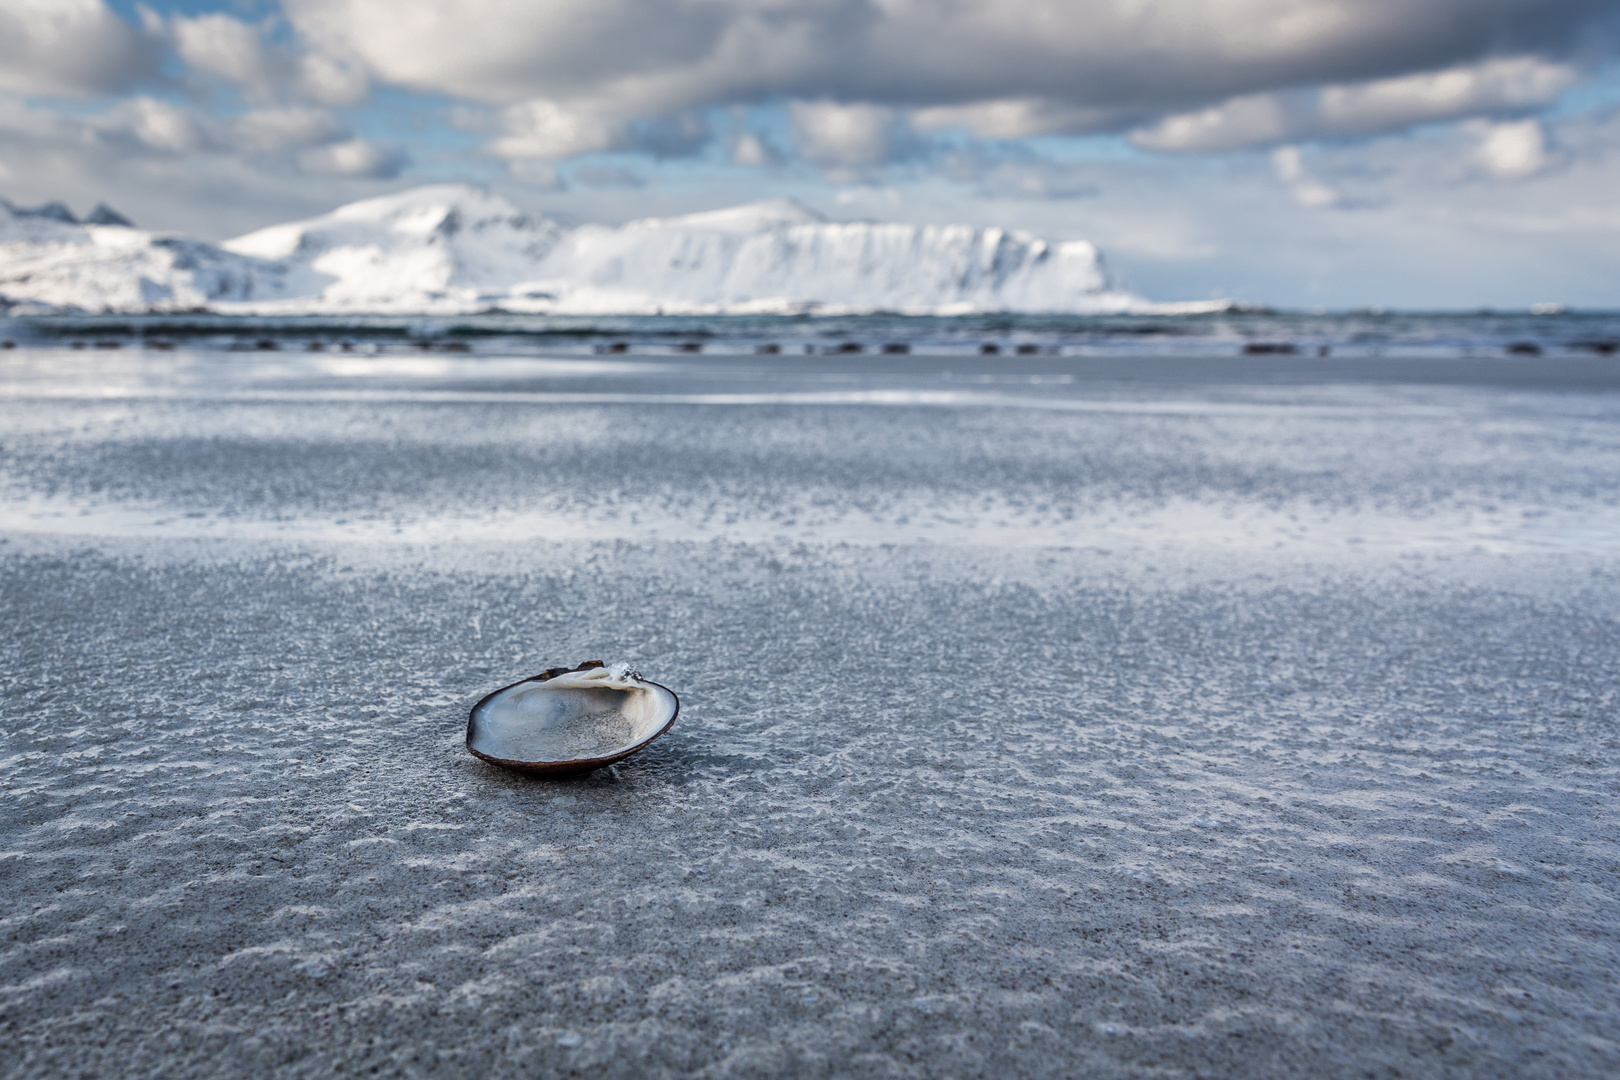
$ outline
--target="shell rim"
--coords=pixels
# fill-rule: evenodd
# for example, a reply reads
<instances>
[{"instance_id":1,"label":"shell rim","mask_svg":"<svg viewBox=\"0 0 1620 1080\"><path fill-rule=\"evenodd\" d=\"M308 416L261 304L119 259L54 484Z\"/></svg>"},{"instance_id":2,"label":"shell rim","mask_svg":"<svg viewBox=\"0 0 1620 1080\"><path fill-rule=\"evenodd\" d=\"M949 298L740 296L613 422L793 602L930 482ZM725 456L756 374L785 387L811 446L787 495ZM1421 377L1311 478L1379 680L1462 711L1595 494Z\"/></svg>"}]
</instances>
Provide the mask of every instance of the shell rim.
<instances>
[{"instance_id":1,"label":"shell rim","mask_svg":"<svg viewBox=\"0 0 1620 1080\"><path fill-rule=\"evenodd\" d=\"M498 758L481 752L472 746L474 716L478 710L498 695L527 683L548 681L556 676L607 666L601 661L588 661L572 668L552 668L538 675L522 679L490 692L476 702L469 711L466 744L467 751L483 761L515 770L538 774L562 774L587 772L618 762L644 748L671 728L680 712L680 700L677 694L667 686L637 677L637 681L664 691L674 701L674 708L668 720L657 730L628 748L600 758L570 759L555 761L528 761Z\"/></svg>"}]
</instances>

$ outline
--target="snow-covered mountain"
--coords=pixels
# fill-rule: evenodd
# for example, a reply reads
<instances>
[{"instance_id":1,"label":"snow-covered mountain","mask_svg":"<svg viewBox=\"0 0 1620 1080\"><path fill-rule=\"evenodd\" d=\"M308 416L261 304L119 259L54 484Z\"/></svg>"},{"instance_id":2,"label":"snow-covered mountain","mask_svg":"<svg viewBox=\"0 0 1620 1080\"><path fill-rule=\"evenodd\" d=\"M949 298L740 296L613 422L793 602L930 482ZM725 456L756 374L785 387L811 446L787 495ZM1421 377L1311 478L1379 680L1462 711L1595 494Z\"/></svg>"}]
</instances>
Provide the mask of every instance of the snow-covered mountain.
<instances>
[{"instance_id":1,"label":"snow-covered mountain","mask_svg":"<svg viewBox=\"0 0 1620 1080\"><path fill-rule=\"evenodd\" d=\"M557 314L649 313L892 312L931 314L993 311L1094 313L1148 309L1155 306L1112 286L1095 247L1083 241L1050 243L1029 234L992 228L829 222L792 200L773 200L720 211L610 226L568 226L522 213L499 196L465 185L436 185L350 204L324 216L263 229L218 246L115 224L75 223L70 215L17 210L0 202L0 305L127 312L206 308L225 313L467 313L490 309Z\"/></svg>"},{"instance_id":2,"label":"snow-covered mountain","mask_svg":"<svg viewBox=\"0 0 1620 1080\"><path fill-rule=\"evenodd\" d=\"M649 311L777 312L782 311L948 313L979 311L1116 311L1142 302L1112 289L1095 247L1082 241L1052 245L1027 234L959 226L827 222L792 200L775 200L715 212L632 222L621 227L583 226L561 236L524 289L551 295L569 310L594 312Z\"/></svg>"},{"instance_id":3,"label":"snow-covered mountain","mask_svg":"<svg viewBox=\"0 0 1620 1080\"><path fill-rule=\"evenodd\" d=\"M33 211L19 210L0 199L0 312L22 308L131 312L191 309L252 301L262 295L282 296L276 271L259 260L236 255L209 244L177 236L158 235L121 224L104 224L125 219L103 206L81 223L57 203Z\"/></svg>"}]
</instances>

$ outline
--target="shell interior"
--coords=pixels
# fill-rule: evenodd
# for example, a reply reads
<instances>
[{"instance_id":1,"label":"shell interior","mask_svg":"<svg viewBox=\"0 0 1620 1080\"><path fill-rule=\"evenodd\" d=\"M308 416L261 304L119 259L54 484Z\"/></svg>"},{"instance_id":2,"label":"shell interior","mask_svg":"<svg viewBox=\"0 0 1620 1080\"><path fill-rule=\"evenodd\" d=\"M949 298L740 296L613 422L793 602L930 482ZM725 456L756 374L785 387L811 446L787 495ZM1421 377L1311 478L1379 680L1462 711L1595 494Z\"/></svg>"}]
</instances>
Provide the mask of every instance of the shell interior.
<instances>
[{"instance_id":1,"label":"shell interior","mask_svg":"<svg viewBox=\"0 0 1620 1080\"><path fill-rule=\"evenodd\" d=\"M672 721L679 705L673 693L661 686L643 681L621 664L611 668L598 666L526 680L493 693L478 704L470 713L467 747L480 757L514 765L549 766L620 758L660 734Z\"/></svg>"}]
</instances>

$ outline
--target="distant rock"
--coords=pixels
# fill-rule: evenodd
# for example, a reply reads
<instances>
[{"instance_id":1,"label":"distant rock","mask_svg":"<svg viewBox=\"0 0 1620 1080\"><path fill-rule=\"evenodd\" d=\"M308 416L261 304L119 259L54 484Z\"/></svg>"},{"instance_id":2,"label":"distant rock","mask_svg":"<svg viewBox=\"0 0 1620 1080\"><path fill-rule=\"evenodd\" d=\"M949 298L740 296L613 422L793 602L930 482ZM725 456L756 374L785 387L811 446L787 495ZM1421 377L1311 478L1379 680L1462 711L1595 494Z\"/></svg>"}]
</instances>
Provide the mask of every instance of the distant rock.
<instances>
[{"instance_id":1,"label":"distant rock","mask_svg":"<svg viewBox=\"0 0 1620 1080\"><path fill-rule=\"evenodd\" d=\"M38 207L32 208L15 207L8 203L6 205L17 218L35 218L55 221L67 224L79 224L78 220L67 206L59 201L50 201Z\"/></svg>"},{"instance_id":2,"label":"distant rock","mask_svg":"<svg viewBox=\"0 0 1620 1080\"><path fill-rule=\"evenodd\" d=\"M77 218L65 204L59 201L50 201L38 207L30 208L19 207L0 197L0 208L8 212L13 218L30 218L54 221L69 225L78 224L108 226L134 227L130 220L103 202L97 204L88 216L81 220Z\"/></svg>"},{"instance_id":3,"label":"distant rock","mask_svg":"<svg viewBox=\"0 0 1620 1080\"><path fill-rule=\"evenodd\" d=\"M88 225L111 226L133 228L133 222L103 202L97 204L88 216L83 219L83 223Z\"/></svg>"}]
</instances>

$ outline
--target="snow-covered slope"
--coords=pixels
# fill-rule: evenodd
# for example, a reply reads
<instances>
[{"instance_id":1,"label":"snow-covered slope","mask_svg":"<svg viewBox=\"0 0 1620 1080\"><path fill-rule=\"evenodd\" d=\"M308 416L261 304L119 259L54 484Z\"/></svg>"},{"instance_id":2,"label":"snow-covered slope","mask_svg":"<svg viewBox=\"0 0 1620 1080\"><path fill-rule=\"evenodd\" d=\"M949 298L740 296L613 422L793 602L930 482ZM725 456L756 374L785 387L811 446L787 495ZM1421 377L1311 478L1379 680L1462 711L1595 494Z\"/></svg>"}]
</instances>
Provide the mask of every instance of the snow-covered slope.
<instances>
[{"instance_id":1,"label":"snow-covered slope","mask_svg":"<svg viewBox=\"0 0 1620 1080\"><path fill-rule=\"evenodd\" d=\"M284 297L282 274L273 266L182 237L163 236L125 226L77 223L63 215L18 212L0 200L0 312L20 306L97 311L169 311Z\"/></svg>"},{"instance_id":2,"label":"snow-covered slope","mask_svg":"<svg viewBox=\"0 0 1620 1080\"><path fill-rule=\"evenodd\" d=\"M960 313L980 311L1091 312L1139 310L1152 305L1112 287L1095 248L1086 242L1050 243L1025 233L967 227L828 222L794 201L776 200L682 217L570 228L522 213L499 196L463 185L436 185L352 204L323 216L261 230L218 246L133 229L21 217L0 209L0 296L7 300L95 310L133 311L207 306L222 312L305 313L462 313L497 307L509 311L567 313L867 312Z\"/></svg>"},{"instance_id":3,"label":"snow-covered slope","mask_svg":"<svg viewBox=\"0 0 1620 1080\"><path fill-rule=\"evenodd\" d=\"M475 311L507 299L516 285L531 277L565 231L555 222L522 214L506 200L465 185L435 185L350 204L322 217L267 228L225 243L226 251L261 259L287 278L289 294L281 309L358 312Z\"/></svg>"}]
</instances>

